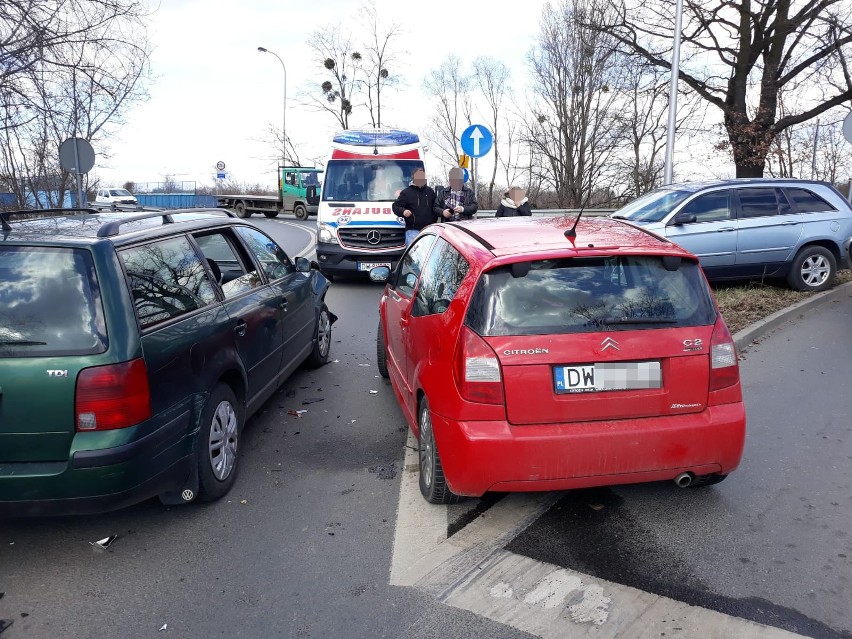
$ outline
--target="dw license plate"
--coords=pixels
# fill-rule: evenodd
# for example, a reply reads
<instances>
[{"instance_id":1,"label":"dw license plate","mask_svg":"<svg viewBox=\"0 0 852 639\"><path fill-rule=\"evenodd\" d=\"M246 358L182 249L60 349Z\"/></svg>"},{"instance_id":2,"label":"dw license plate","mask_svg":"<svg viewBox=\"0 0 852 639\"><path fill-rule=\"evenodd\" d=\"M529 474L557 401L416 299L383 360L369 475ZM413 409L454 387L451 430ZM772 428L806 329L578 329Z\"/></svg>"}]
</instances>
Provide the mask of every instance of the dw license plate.
<instances>
[{"instance_id":1,"label":"dw license plate","mask_svg":"<svg viewBox=\"0 0 852 639\"><path fill-rule=\"evenodd\" d=\"M661 368L659 360L648 362L633 362L599 363L576 366L558 366L554 368L554 385L557 393L577 393L643 389L653 389L662 387Z\"/></svg>"},{"instance_id":2,"label":"dw license plate","mask_svg":"<svg viewBox=\"0 0 852 639\"><path fill-rule=\"evenodd\" d=\"M358 271L369 271L376 267L386 266L390 269L392 264L389 262L359 262L358 267Z\"/></svg>"}]
</instances>

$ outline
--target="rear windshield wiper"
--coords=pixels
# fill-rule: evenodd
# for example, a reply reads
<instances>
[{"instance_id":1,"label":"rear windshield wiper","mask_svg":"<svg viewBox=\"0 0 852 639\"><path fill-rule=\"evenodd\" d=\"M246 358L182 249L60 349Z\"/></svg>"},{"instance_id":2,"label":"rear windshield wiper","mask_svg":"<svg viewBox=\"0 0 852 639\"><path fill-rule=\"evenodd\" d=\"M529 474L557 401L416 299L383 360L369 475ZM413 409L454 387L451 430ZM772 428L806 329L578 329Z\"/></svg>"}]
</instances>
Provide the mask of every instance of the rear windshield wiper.
<instances>
[{"instance_id":1,"label":"rear windshield wiper","mask_svg":"<svg viewBox=\"0 0 852 639\"><path fill-rule=\"evenodd\" d=\"M660 318L616 318L612 317L610 318L603 318L599 320L600 323L609 325L620 324L677 324L679 320Z\"/></svg>"},{"instance_id":2,"label":"rear windshield wiper","mask_svg":"<svg viewBox=\"0 0 852 639\"><path fill-rule=\"evenodd\" d=\"M47 342L24 340L0 340L0 345L17 345L26 346L47 345Z\"/></svg>"}]
</instances>

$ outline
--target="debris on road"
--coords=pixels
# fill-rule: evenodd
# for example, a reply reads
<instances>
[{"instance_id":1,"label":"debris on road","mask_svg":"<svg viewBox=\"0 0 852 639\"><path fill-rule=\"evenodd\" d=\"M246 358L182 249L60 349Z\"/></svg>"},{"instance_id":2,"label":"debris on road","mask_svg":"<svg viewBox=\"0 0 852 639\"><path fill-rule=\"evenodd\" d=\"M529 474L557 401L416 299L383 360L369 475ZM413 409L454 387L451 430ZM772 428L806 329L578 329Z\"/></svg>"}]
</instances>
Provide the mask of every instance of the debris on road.
<instances>
[{"instance_id":1,"label":"debris on road","mask_svg":"<svg viewBox=\"0 0 852 639\"><path fill-rule=\"evenodd\" d=\"M158 632L161 632L167 630L167 629L168 623L164 624L159 628Z\"/></svg>"},{"instance_id":2,"label":"debris on road","mask_svg":"<svg viewBox=\"0 0 852 639\"><path fill-rule=\"evenodd\" d=\"M0 633L2 633L7 629L13 624L13 621L8 619L0 619Z\"/></svg>"},{"instance_id":3,"label":"debris on road","mask_svg":"<svg viewBox=\"0 0 852 639\"><path fill-rule=\"evenodd\" d=\"M288 410L287 413L292 416L299 418L305 413L308 411L306 410Z\"/></svg>"},{"instance_id":4,"label":"debris on road","mask_svg":"<svg viewBox=\"0 0 852 639\"><path fill-rule=\"evenodd\" d=\"M370 367L370 364L358 364L359 367Z\"/></svg>"},{"instance_id":5,"label":"debris on road","mask_svg":"<svg viewBox=\"0 0 852 639\"><path fill-rule=\"evenodd\" d=\"M372 395L376 395L378 394L378 390L371 390L368 392Z\"/></svg>"},{"instance_id":6,"label":"debris on road","mask_svg":"<svg viewBox=\"0 0 852 639\"><path fill-rule=\"evenodd\" d=\"M325 398L307 398L302 401L302 405L308 405L324 401Z\"/></svg>"},{"instance_id":7,"label":"debris on road","mask_svg":"<svg viewBox=\"0 0 852 639\"><path fill-rule=\"evenodd\" d=\"M380 464L372 466L368 468L369 472L377 475L381 479L387 480L395 478L398 471L395 461L388 464Z\"/></svg>"},{"instance_id":8,"label":"debris on road","mask_svg":"<svg viewBox=\"0 0 852 639\"><path fill-rule=\"evenodd\" d=\"M108 549L117 538L117 535L113 535L102 539L95 542L90 542L91 545L97 547L104 549Z\"/></svg>"}]
</instances>

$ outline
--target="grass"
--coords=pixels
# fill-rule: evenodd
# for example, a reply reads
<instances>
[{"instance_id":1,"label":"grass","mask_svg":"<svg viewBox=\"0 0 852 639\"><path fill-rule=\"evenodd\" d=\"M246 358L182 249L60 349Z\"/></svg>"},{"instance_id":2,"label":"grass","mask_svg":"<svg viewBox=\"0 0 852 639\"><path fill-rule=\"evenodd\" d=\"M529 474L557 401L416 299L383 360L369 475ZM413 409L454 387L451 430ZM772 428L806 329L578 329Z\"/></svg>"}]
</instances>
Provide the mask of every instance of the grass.
<instances>
[{"instance_id":1,"label":"grass","mask_svg":"<svg viewBox=\"0 0 852 639\"><path fill-rule=\"evenodd\" d=\"M785 281L772 281L764 282L755 281L746 283L738 282L731 283L725 282L713 283L712 287L726 323L732 334L784 308L813 295L815 293L795 291L787 287ZM852 270L842 270L837 273L833 285L834 287L852 280Z\"/></svg>"}]
</instances>

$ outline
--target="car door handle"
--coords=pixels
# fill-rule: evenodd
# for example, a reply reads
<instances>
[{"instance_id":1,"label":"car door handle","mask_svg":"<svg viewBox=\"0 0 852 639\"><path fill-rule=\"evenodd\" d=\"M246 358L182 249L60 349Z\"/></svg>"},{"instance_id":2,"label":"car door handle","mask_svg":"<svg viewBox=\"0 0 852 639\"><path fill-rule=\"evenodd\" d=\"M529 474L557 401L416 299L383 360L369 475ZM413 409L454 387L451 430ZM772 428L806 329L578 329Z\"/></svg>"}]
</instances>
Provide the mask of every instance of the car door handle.
<instances>
[{"instance_id":1,"label":"car door handle","mask_svg":"<svg viewBox=\"0 0 852 639\"><path fill-rule=\"evenodd\" d=\"M719 232L727 232L734 231L735 229L735 227L723 227L716 230Z\"/></svg>"},{"instance_id":2,"label":"car door handle","mask_svg":"<svg viewBox=\"0 0 852 639\"><path fill-rule=\"evenodd\" d=\"M288 300L285 298L278 303L279 308L286 311L287 309L288 304Z\"/></svg>"},{"instance_id":3,"label":"car door handle","mask_svg":"<svg viewBox=\"0 0 852 639\"><path fill-rule=\"evenodd\" d=\"M245 336L247 328L247 323L242 319L238 321L238 322L234 329L235 334L240 337Z\"/></svg>"}]
</instances>

